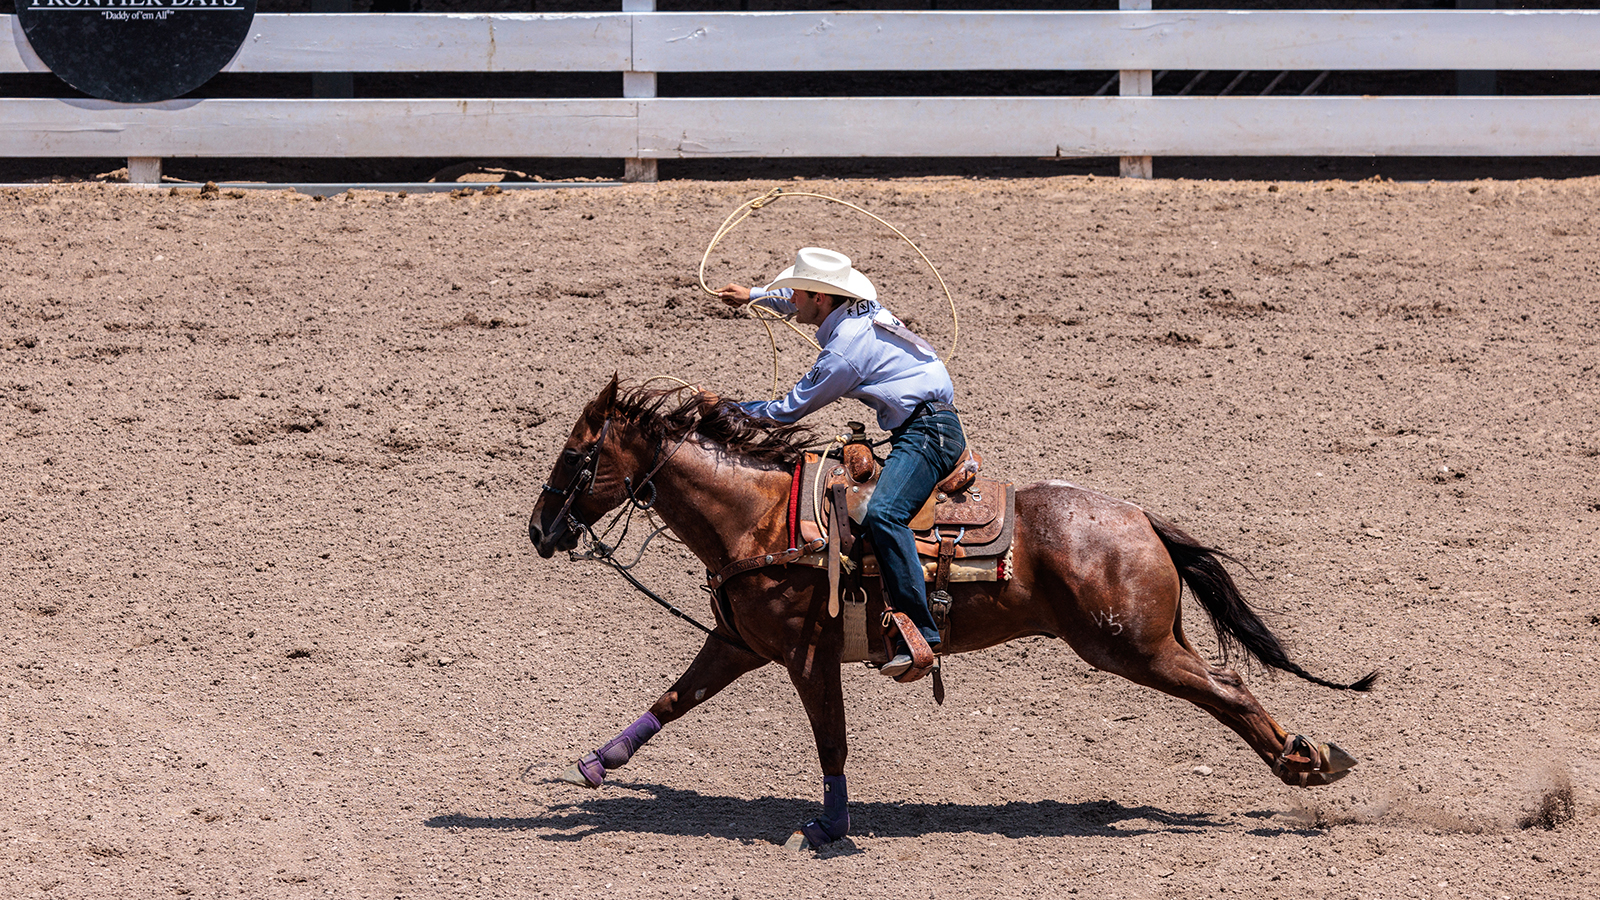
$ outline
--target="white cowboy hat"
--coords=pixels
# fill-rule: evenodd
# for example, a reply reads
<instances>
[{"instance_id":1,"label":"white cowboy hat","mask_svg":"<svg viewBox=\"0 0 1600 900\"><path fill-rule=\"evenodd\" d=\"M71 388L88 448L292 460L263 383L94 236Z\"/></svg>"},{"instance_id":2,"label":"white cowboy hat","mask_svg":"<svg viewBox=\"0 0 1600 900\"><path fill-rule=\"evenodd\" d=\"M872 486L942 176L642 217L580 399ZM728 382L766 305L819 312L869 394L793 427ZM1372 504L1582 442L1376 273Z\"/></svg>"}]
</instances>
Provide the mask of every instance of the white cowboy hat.
<instances>
[{"instance_id":1,"label":"white cowboy hat","mask_svg":"<svg viewBox=\"0 0 1600 900\"><path fill-rule=\"evenodd\" d=\"M868 300L876 300L876 289L867 277L852 267L850 258L838 252L813 247L799 249L794 265L780 273L766 289L790 288L846 296Z\"/></svg>"}]
</instances>

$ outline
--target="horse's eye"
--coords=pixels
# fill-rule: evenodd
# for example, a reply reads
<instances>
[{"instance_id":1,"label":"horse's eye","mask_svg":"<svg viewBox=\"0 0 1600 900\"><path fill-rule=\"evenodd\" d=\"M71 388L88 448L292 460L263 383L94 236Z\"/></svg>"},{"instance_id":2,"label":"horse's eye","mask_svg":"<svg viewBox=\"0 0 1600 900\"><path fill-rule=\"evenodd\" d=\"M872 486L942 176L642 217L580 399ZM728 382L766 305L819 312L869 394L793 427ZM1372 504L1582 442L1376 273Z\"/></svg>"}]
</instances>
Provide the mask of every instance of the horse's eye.
<instances>
[{"instance_id":1,"label":"horse's eye","mask_svg":"<svg viewBox=\"0 0 1600 900\"><path fill-rule=\"evenodd\" d=\"M560 455L562 463L575 464L579 461L581 454L576 450L572 448L565 448Z\"/></svg>"}]
</instances>

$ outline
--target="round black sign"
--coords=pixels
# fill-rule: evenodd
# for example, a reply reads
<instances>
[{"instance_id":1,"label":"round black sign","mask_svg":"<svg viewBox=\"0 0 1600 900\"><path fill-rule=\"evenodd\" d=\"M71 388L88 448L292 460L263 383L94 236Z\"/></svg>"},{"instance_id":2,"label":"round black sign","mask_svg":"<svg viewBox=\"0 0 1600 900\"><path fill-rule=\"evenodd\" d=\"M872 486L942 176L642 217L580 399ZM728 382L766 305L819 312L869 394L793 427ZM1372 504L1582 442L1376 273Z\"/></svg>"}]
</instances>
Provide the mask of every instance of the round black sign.
<instances>
[{"instance_id":1,"label":"round black sign","mask_svg":"<svg viewBox=\"0 0 1600 900\"><path fill-rule=\"evenodd\" d=\"M206 82L234 57L249 31L257 0L16 0L17 13L29 43L44 63L65 82L96 98L128 103L147 103L179 97Z\"/></svg>"}]
</instances>

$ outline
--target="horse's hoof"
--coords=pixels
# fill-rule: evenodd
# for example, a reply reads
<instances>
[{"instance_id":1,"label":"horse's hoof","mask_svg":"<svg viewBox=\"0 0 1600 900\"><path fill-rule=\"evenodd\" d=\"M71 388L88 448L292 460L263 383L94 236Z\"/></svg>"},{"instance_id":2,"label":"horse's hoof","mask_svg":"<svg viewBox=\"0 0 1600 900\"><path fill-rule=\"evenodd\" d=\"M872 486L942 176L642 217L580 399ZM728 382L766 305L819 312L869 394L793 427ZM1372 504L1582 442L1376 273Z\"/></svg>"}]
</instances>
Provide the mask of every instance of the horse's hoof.
<instances>
[{"instance_id":1,"label":"horse's hoof","mask_svg":"<svg viewBox=\"0 0 1600 900\"><path fill-rule=\"evenodd\" d=\"M1302 787L1320 786L1332 783L1346 776L1359 761L1333 743L1316 744L1302 735L1296 735L1289 740L1273 766L1273 771L1288 785Z\"/></svg>"},{"instance_id":2,"label":"horse's hoof","mask_svg":"<svg viewBox=\"0 0 1600 900\"><path fill-rule=\"evenodd\" d=\"M794 852L800 852L815 849L808 838L800 831L795 831L784 845L784 849Z\"/></svg>"},{"instance_id":3,"label":"horse's hoof","mask_svg":"<svg viewBox=\"0 0 1600 900\"><path fill-rule=\"evenodd\" d=\"M597 788L604 782L606 774L605 765L598 752L589 752L560 776L560 781L582 787Z\"/></svg>"},{"instance_id":4,"label":"horse's hoof","mask_svg":"<svg viewBox=\"0 0 1600 900\"><path fill-rule=\"evenodd\" d=\"M1321 786L1333 783L1349 775L1349 769L1336 772L1322 772L1300 773L1298 786L1306 787Z\"/></svg>"},{"instance_id":5,"label":"horse's hoof","mask_svg":"<svg viewBox=\"0 0 1600 900\"><path fill-rule=\"evenodd\" d=\"M559 776L558 780L568 784L592 789L600 786L593 782L586 777L578 764L574 764Z\"/></svg>"},{"instance_id":6,"label":"horse's hoof","mask_svg":"<svg viewBox=\"0 0 1600 900\"><path fill-rule=\"evenodd\" d=\"M1325 760L1325 774L1341 777L1357 764L1358 760L1332 742L1321 745L1321 749Z\"/></svg>"}]
</instances>

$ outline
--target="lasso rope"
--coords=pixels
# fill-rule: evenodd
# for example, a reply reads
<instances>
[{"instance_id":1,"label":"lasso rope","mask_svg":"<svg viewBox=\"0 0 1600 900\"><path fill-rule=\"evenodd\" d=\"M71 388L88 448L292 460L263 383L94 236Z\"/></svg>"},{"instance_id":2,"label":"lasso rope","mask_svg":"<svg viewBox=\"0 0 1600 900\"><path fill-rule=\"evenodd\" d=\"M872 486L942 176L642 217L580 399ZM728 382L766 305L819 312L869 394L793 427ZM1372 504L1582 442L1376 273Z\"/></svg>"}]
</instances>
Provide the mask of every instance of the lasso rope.
<instances>
[{"instance_id":1,"label":"lasso rope","mask_svg":"<svg viewBox=\"0 0 1600 900\"><path fill-rule=\"evenodd\" d=\"M642 383L641 387L647 386L652 383L659 380L663 380L675 382L679 385L678 391L686 389L698 393L703 391L699 386L680 378L670 375L656 375L647 379Z\"/></svg>"},{"instance_id":2,"label":"lasso rope","mask_svg":"<svg viewBox=\"0 0 1600 900\"><path fill-rule=\"evenodd\" d=\"M720 296L705 282L705 269L710 255L723 238L758 209L785 197L811 197L839 204L867 216L886 227L912 248L934 276L946 297L952 320L952 342L944 360L953 359L957 351L959 338L959 320L952 294L936 267L914 242L900 230L879 216L861 207L838 198L814 192L792 191L779 187L740 205L726 217L715 233L702 256L698 273L699 287L713 297ZM774 320L782 322L820 352L821 348L811 336L798 327L788 318L749 301L742 308L763 324L769 338L773 356L773 376L772 399L777 398L780 381L779 364L776 338L769 323Z\"/></svg>"}]
</instances>

